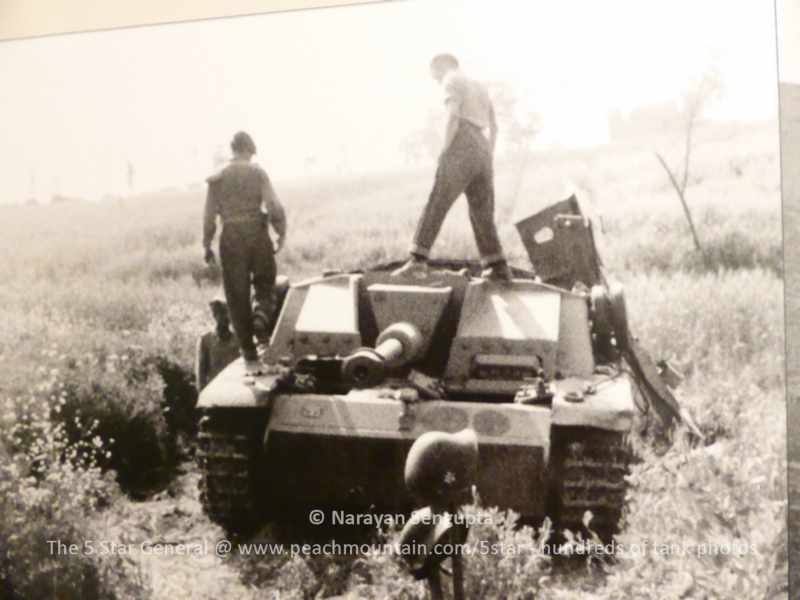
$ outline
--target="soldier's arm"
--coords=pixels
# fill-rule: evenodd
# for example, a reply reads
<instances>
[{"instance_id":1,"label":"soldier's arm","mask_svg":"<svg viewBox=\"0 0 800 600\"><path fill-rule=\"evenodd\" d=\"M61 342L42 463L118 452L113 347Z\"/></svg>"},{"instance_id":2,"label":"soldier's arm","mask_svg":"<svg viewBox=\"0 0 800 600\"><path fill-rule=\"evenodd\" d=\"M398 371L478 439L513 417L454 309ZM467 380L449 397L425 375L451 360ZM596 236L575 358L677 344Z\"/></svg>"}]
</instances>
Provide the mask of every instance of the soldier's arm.
<instances>
[{"instance_id":1,"label":"soldier's arm","mask_svg":"<svg viewBox=\"0 0 800 600\"><path fill-rule=\"evenodd\" d=\"M458 130L460 118L457 114L450 113L447 122L445 133L445 138L442 153L446 152L450 146Z\"/></svg>"},{"instance_id":2,"label":"soldier's arm","mask_svg":"<svg viewBox=\"0 0 800 600\"><path fill-rule=\"evenodd\" d=\"M269 221L278 236L276 245L279 250L284 244L287 231L287 221L285 211L281 202L274 189L268 176L264 172L262 187L262 197L264 204L269 216Z\"/></svg>"},{"instance_id":3,"label":"soldier's arm","mask_svg":"<svg viewBox=\"0 0 800 600\"><path fill-rule=\"evenodd\" d=\"M494 107L490 103L490 107L489 118L490 119L489 126L489 136L490 146L492 154L494 154L495 150L498 129Z\"/></svg>"},{"instance_id":4,"label":"soldier's arm","mask_svg":"<svg viewBox=\"0 0 800 600\"><path fill-rule=\"evenodd\" d=\"M217 205L215 197L215 192L213 183L209 181L204 211L203 230L203 246L206 251L210 250L216 231L216 227Z\"/></svg>"}]
</instances>

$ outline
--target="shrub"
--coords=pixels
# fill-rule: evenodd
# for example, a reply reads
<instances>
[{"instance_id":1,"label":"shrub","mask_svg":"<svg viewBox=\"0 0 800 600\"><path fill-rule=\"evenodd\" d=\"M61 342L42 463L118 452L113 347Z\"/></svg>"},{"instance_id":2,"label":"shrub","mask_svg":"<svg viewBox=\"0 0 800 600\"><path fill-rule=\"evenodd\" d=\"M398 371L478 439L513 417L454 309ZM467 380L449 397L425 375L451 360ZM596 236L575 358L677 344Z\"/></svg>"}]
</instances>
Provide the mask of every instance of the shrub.
<instances>
[{"instance_id":1,"label":"shrub","mask_svg":"<svg viewBox=\"0 0 800 600\"><path fill-rule=\"evenodd\" d=\"M101 439L89 427L84 438L76 442L70 441L64 424L51 421L48 410L35 399L16 401L16 412L21 416L7 432L7 438L26 449L16 455L0 452L0 595L8 597L77 599L122 598L145 598L151 595L137 567L121 555L86 551L85 540L100 539L89 518L102 506L109 503L119 494L112 478L103 475L98 462L109 454ZM78 552L67 554L64 549L73 544L77 546Z\"/></svg>"},{"instance_id":2,"label":"shrub","mask_svg":"<svg viewBox=\"0 0 800 600\"><path fill-rule=\"evenodd\" d=\"M468 513L473 513L475 525L471 529L467 542L473 549L466 558L468 565L464 584L473 597L490 598L535 598L550 575L551 559L546 547L550 539L550 529L547 521L537 533L528 526L518 527L518 515L510 511L500 511L496 509L475 509L470 507Z\"/></svg>"},{"instance_id":3,"label":"shrub","mask_svg":"<svg viewBox=\"0 0 800 600\"><path fill-rule=\"evenodd\" d=\"M630 481L634 491L624 533L619 536L620 543L633 550L622 557L608 579L600 598L640 597L662 597L725 597L764 598L776 568L785 563L786 507L785 457L782 440L773 433L785 425L784 414L777 403L771 407L753 401L742 410L741 422L750 424L749 434L719 441L707 447L692 449L680 442L656 460L652 457L634 466Z\"/></svg>"},{"instance_id":4,"label":"shrub","mask_svg":"<svg viewBox=\"0 0 800 600\"><path fill-rule=\"evenodd\" d=\"M85 436L83 425L87 423L93 424L96 435L110 447L109 455L99 458L99 467L114 470L122 490L135 496L142 496L165 484L173 473L176 462L176 430L169 426L164 410L164 382L159 372L157 362L135 347L117 354L90 355L53 374L48 387L50 392L57 400L54 410L54 419L63 425L66 437L75 444Z\"/></svg>"},{"instance_id":5,"label":"shrub","mask_svg":"<svg viewBox=\"0 0 800 600\"><path fill-rule=\"evenodd\" d=\"M537 532L528 526L520 527L517 515L512 511L501 511L495 508L483 508L472 505L465 507L465 513L470 524L470 532L461 552L465 568L465 589L469 598L505 598L512 599L535 598L549 578L551 571L551 558L547 546L550 535L549 521ZM408 572L400 554L382 551L364 557L352 568L348 589L355 598L393 598L409 600L427 598L425 582L415 581ZM383 544L391 544L399 533L395 530L382 538Z\"/></svg>"},{"instance_id":6,"label":"shrub","mask_svg":"<svg viewBox=\"0 0 800 600\"><path fill-rule=\"evenodd\" d=\"M163 411L170 435L174 440L180 433L192 437L196 434L197 421L194 409L197 401L198 395L194 374L172 359L162 356L155 356L150 359L163 383L162 401Z\"/></svg>"},{"instance_id":7,"label":"shrub","mask_svg":"<svg viewBox=\"0 0 800 600\"><path fill-rule=\"evenodd\" d=\"M706 208L695 216L697 229L704 252L700 253L694 248L687 222L681 214L673 216L642 214L620 217L608 221L607 238L602 240L610 246L603 257L613 269L636 272L660 272L666 274L678 272L701 273L755 269L769 271L778 276L783 275L780 215L767 212L746 211L736 215L722 216L718 209Z\"/></svg>"}]
</instances>

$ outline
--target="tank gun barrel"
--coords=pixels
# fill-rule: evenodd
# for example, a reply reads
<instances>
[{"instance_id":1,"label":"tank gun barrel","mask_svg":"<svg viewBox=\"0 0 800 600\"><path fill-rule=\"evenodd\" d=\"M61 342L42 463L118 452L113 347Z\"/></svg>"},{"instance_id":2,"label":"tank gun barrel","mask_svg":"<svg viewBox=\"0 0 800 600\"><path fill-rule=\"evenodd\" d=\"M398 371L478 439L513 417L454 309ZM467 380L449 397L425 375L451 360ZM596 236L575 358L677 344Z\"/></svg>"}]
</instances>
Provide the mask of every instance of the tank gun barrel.
<instances>
[{"instance_id":1,"label":"tank gun barrel","mask_svg":"<svg viewBox=\"0 0 800 600\"><path fill-rule=\"evenodd\" d=\"M422 335L416 326L407 322L401 322L390 325L378 336L375 348L362 348L345 357L342 366L342 377L357 387L369 387L377 384L382 380L386 369L404 366L417 358L423 346L423 340Z\"/></svg>"},{"instance_id":2,"label":"tank gun barrel","mask_svg":"<svg viewBox=\"0 0 800 600\"><path fill-rule=\"evenodd\" d=\"M389 338L380 343L375 349L375 353L382 357L386 363L401 360L404 354L404 350L405 348L402 342L396 338Z\"/></svg>"}]
</instances>

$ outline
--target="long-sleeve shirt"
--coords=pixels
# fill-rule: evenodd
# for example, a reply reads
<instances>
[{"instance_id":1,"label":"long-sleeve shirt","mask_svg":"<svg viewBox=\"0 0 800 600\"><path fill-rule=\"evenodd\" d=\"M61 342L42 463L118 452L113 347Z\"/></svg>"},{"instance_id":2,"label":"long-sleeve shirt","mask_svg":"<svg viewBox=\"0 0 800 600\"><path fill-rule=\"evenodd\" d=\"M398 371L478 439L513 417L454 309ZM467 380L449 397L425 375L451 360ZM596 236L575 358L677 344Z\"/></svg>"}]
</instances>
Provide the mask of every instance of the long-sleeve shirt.
<instances>
[{"instance_id":1,"label":"long-sleeve shirt","mask_svg":"<svg viewBox=\"0 0 800 600\"><path fill-rule=\"evenodd\" d=\"M219 172L207 178L208 188L204 213L203 240L204 247L209 248L216 232L216 216L220 216L222 223L253 219L267 218L278 236L283 237L286 233L286 219L285 212L266 172L258 164L247 161L234 159Z\"/></svg>"}]
</instances>

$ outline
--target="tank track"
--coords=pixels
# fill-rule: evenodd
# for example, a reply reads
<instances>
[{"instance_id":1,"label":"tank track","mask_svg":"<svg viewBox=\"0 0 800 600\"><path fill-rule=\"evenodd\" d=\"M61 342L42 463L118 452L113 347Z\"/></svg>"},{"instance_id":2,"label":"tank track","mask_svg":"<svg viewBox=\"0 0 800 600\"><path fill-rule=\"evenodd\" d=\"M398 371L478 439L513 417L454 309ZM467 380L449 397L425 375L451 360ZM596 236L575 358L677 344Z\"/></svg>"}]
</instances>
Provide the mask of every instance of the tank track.
<instances>
[{"instance_id":1,"label":"tank track","mask_svg":"<svg viewBox=\"0 0 800 600\"><path fill-rule=\"evenodd\" d=\"M259 434L262 430L252 414L231 415L219 409L206 411L199 420L196 459L200 472L200 500L205 513L228 532L241 532L254 525L257 515L256 457L260 446Z\"/></svg>"},{"instance_id":2,"label":"tank track","mask_svg":"<svg viewBox=\"0 0 800 600\"><path fill-rule=\"evenodd\" d=\"M618 525L624 508L628 484L625 478L629 471L632 453L623 433L583 428L558 428L555 451L557 455L555 494L557 526L575 532L587 533L582 519L587 510L593 514L588 527L604 541L608 542L618 530Z\"/></svg>"}]
</instances>

